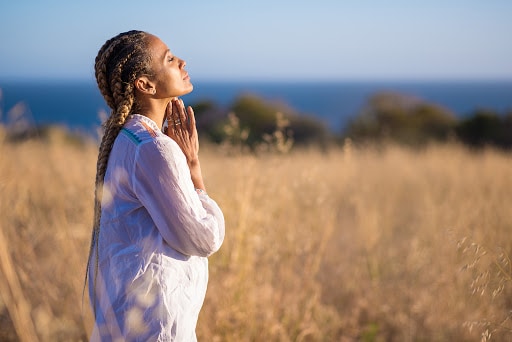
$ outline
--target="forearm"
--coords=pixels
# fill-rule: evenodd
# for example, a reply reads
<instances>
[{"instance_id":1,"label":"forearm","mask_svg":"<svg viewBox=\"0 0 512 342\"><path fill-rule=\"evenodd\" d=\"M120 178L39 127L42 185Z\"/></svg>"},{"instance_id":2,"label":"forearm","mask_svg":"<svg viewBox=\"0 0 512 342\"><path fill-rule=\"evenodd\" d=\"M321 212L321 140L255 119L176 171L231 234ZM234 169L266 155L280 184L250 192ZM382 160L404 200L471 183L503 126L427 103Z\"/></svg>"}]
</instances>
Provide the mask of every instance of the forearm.
<instances>
[{"instance_id":1,"label":"forearm","mask_svg":"<svg viewBox=\"0 0 512 342\"><path fill-rule=\"evenodd\" d=\"M200 189L206 191L202 175L199 159L196 159L192 161L188 161L188 165L190 170L191 178L195 188Z\"/></svg>"}]
</instances>

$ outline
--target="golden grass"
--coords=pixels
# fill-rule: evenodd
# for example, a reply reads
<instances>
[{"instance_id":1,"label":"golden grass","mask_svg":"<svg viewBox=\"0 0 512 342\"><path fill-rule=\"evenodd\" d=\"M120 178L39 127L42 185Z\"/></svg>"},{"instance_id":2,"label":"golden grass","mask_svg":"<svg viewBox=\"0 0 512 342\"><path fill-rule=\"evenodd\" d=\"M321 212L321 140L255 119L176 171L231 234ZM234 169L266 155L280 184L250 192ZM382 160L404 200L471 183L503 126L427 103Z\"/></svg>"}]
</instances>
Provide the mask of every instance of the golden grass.
<instances>
[{"instance_id":1,"label":"golden grass","mask_svg":"<svg viewBox=\"0 0 512 342\"><path fill-rule=\"evenodd\" d=\"M490 149L473 153L458 145L444 145L415 150L397 147L332 149L325 152L299 149L285 155L265 154L257 157L245 154L228 155L211 146L204 146L201 157L208 191L223 209L227 224L226 241L219 252L210 258L210 284L197 329L200 341L448 341L505 340L511 338L509 317L512 306L511 272L508 256L512 255L512 156ZM92 220L93 186L97 148L92 144L76 144L61 136L44 143L35 140L16 144L0 143L0 202L2 262L0 282L0 340L33 340L29 331L18 327L28 321L40 341L85 341L91 325L91 316L86 296L82 315L82 288ZM10 266L15 272L5 273Z\"/></svg>"}]
</instances>

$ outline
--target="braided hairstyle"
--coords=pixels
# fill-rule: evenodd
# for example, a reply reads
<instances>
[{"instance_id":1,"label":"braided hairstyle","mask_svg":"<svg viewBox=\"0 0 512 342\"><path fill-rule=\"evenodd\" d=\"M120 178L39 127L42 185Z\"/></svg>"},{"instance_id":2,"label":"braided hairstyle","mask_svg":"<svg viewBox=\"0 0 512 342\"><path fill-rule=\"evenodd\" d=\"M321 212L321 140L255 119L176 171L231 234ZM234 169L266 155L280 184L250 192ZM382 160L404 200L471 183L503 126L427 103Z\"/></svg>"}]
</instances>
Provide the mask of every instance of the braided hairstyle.
<instances>
[{"instance_id":1,"label":"braided hairstyle","mask_svg":"<svg viewBox=\"0 0 512 342\"><path fill-rule=\"evenodd\" d=\"M99 149L95 185L94 220L91 242L84 284L87 283L89 269L92 264L93 251L95 252L93 286L93 294L95 294L98 268L98 244L100 228L101 206L104 179L108 161L114 142L126 120L129 115L141 109L136 101L134 81L142 75L151 75L151 57L148 51L148 38L149 34L145 32L132 30L127 32L121 33L109 40L101 47L95 60L95 74L98 87L106 102L111 109L111 114L103 125L104 130ZM94 304L94 314L96 314L96 304Z\"/></svg>"}]
</instances>

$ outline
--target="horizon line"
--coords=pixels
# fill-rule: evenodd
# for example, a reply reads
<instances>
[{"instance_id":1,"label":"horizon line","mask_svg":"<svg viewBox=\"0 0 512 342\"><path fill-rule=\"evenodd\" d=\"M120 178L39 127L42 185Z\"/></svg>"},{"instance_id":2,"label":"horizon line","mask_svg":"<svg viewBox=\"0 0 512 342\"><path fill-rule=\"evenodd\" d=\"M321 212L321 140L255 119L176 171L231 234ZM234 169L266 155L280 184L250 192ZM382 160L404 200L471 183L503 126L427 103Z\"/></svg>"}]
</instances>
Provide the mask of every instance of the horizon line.
<instances>
[{"instance_id":1,"label":"horizon line","mask_svg":"<svg viewBox=\"0 0 512 342\"><path fill-rule=\"evenodd\" d=\"M198 78L192 80L192 84L205 84L212 83L219 84L223 83L230 84L269 84L273 83L278 84L303 83L392 83L490 83L507 83L512 82L512 76L508 77L376 77L372 78L368 77L327 78L305 78L301 79L297 78L225 78ZM24 83L31 82L36 83L47 82L51 83L70 82L88 82L95 83L95 79L91 77L0 77L0 84L13 83Z\"/></svg>"}]
</instances>

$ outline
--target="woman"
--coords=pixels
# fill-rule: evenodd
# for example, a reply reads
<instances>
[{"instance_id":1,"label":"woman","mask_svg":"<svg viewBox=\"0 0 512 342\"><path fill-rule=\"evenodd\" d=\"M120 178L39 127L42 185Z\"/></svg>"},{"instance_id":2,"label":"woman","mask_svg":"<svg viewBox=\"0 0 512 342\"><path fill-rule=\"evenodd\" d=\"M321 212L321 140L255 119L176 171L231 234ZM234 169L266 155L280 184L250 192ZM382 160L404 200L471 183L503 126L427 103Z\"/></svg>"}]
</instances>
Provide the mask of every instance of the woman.
<instances>
[{"instance_id":1,"label":"woman","mask_svg":"<svg viewBox=\"0 0 512 342\"><path fill-rule=\"evenodd\" d=\"M96 181L95 216L88 268L89 292L95 316L95 324L91 340L164 341L196 341L195 329L198 316L206 291L208 276L208 264L207 257L219 249L224 239L224 219L220 208L206 193L198 156L199 145L193 110L176 97L192 92L193 86L185 69L186 62L173 55L167 46L156 36L140 31L129 31L118 35L105 43L96 57L95 69L98 86L112 112L104 126L105 130L99 150Z\"/></svg>"}]
</instances>

